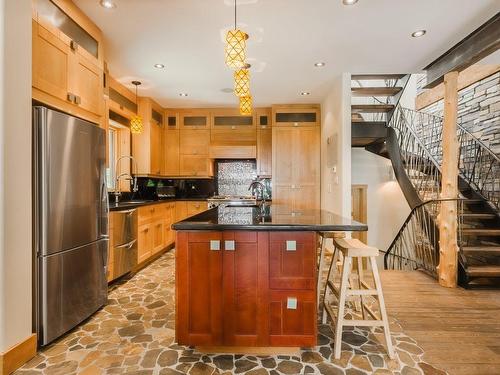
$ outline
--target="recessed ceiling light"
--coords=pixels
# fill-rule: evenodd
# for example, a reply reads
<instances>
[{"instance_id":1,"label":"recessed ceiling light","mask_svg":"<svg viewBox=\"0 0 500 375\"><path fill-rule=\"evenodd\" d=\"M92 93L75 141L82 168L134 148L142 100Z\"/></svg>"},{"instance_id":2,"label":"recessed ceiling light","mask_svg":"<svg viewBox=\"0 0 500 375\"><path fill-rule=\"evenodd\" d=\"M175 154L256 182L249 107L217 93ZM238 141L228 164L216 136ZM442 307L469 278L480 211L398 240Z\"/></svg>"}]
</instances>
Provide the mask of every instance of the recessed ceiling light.
<instances>
[{"instance_id":1,"label":"recessed ceiling light","mask_svg":"<svg viewBox=\"0 0 500 375\"><path fill-rule=\"evenodd\" d=\"M183 97L187 97L189 95L186 93L179 93L179 96Z\"/></svg>"},{"instance_id":2,"label":"recessed ceiling light","mask_svg":"<svg viewBox=\"0 0 500 375\"><path fill-rule=\"evenodd\" d=\"M116 8L116 4L112 1L110 0L101 0L100 3L101 6L107 9L111 9Z\"/></svg>"},{"instance_id":3,"label":"recessed ceiling light","mask_svg":"<svg viewBox=\"0 0 500 375\"><path fill-rule=\"evenodd\" d=\"M162 64L157 63L159 64L154 64L155 69L156 68L161 69L165 68L165 66L166 65Z\"/></svg>"},{"instance_id":4,"label":"recessed ceiling light","mask_svg":"<svg viewBox=\"0 0 500 375\"><path fill-rule=\"evenodd\" d=\"M323 67L327 64L323 62L322 62L318 62L313 65L316 67Z\"/></svg>"},{"instance_id":5,"label":"recessed ceiling light","mask_svg":"<svg viewBox=\"0 0 500 375\"><path fill-rule=\"evenodd\" d=\"M300 95L305 96L307 96L311 94L310 92L301 92Z\"/></svg>"},{"instance_id":6,"label":"recessed ceiling light","mask_svg":"<svg viewBox=\"0 0 500 375\"><path fill-rule=\"evenodd\" d=\"M346 5L353 5L357 3L359 1L357 0L342 0L343 4Z\"/></svg>"},{"instance_id":7,"label":"recessed ceiling light","mask_svg":"<svg viewBox=\"0 0 500 375\"><path fill-rule=\"evenodd\" d=\"M426 30L418 30L414 32L411 35L412 37L417 38L422 36L426 34Z\"/></svg>"}]
</instances>

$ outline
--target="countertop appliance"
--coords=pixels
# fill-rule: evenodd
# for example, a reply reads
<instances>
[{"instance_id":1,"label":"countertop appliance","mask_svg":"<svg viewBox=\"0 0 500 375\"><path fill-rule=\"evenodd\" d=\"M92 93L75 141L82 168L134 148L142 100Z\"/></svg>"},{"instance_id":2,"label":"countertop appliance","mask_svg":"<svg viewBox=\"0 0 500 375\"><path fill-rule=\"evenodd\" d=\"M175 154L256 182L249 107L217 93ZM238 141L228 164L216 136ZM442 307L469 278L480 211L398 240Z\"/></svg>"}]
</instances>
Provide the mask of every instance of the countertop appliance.
<instances>
[{"instance_id":1,"label":"countertop appliance","mask_svg":"<svg viewBox=\"0 0 500 375\"><path fill-rule=\"evenodd\" d=\"M252 196L232 196L228 195L222 196L214 196L207 199L208 204L208 208L212 208L220 206L229 206L227 205L236 206L236 205L243 206L257 205L257 199Z\"/></svg>"},{"instance_id":2,"label":"countertop appliance","mask_svg":"<svg viewBox=\"0 0 500 375\"><path fill-rule=\"evenodd\" d=\"M127 210L114 211L113 213L112 244L109 245L114 247L112 252L113 262L112 278L115 279L131 271L137 264L137 258L138 246L137 242L138 238L138 216L137 209L125 209Z\"/></svg>"},{"instance_id":3,"label":"countertop appliance","mask_svg":"<svg viewBox=\"0 0 500 375\"><path fill-rule=\"evenodd\" d=\"M48 344L87 318L107 302L108 208L108 196L106 187L105 168L106 151L105 142L105 131L94 124L42 106L33 106L34 162L34 284L34 323L40 346Z\"/></svg>"}]
</instances>

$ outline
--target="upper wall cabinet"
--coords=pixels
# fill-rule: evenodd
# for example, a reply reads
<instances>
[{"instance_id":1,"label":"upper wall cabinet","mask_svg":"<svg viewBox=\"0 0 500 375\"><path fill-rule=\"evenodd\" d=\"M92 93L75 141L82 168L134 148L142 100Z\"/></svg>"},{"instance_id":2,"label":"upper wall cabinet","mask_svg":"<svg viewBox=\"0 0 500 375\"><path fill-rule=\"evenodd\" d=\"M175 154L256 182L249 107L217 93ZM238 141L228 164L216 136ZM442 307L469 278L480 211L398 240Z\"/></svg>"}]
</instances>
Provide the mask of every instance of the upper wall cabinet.
<instances>
[{"instance_id":1,"label":"upper wall cabinet","mask_svg":"<svg viewBox=\"0 0 500 375\"><path fill-rule=\"evenodd\" d=\"M240 115L238 109L217 109L212 111L211 116L211 145L256 145L256 136L255 115Z\"/></svg>"},{"instance_id":2,"label":"upper wall cabinet","mask_svg":"<svg viewBox=\"0 0 500 375\"><path fill-rule=\"evenodd\" d=\"M320 109L320 105L276 105L272 107L272 114L273 126L291 126L295 127L304 126L319 126L321 121Z\"/></svg>"},{"instance_id":3,"label":"upper wall cabinet","mask_svg":"<svg viewBox=\"0 0 500 375\"><path fill-rule=\"evenodd\" d=\"M257 175L260 177L271 177L272 173L272 139L271 116L271 109L259 109L255 111L255 115L257 123Z\"/></svg>"},{"instance_id":4,"label":"upper wall cabinet","mask_svg":"<svg viewBox=\"0 0 500 375\"><path fill-rule=\"evenodd\" d=\"M137 162L139 175L154 175L158 176L163 174L164 163L165 157L162 148L164 141L164 112L161 106L149 98L139 98L139 106L138 111L143 121L143 131L139 134L133 134L132 139L132 153Z\"/></svg>"},{"instance_id":5,"label":"upper wall cabinet","mask_svg":"<svg viewBox=\"0 0 500 375\"><path fill-rule=\"evenodd\" d=\"M127 88L111 77L108 76L109 100L109 109L114 112L130 120L138 111L138 107L135 101L135 94L129 90Z\"/></svg>"},{"instance_id":6,"label":"upper wall cabinet","mask_svg":"<svg viewBox=\"0 0 500 375\"><path fill-rule=\"evenodd\" d=\"M101 42L102 35L99 29L72 3L66 0L37 0L33 2L32 42L32 72L33 98L39 101L69 113L99 124L103 123L104 113L104 86L102 48ZM54 19L58 20L56 25Z\"/></svg>"},{"instance_id":7,"label":"upper wall cabinet","mask_svg":"<svg viewBox=\"0 0 500 375\"><path fill-rule=\"evenodd\" d=\"M193 130L202 129L210 129L210 114L209 110L199 109L193 109L191 110L185 110L179 112L179 119L180 129L189 129Z\"/></svg>"}]
</instances>

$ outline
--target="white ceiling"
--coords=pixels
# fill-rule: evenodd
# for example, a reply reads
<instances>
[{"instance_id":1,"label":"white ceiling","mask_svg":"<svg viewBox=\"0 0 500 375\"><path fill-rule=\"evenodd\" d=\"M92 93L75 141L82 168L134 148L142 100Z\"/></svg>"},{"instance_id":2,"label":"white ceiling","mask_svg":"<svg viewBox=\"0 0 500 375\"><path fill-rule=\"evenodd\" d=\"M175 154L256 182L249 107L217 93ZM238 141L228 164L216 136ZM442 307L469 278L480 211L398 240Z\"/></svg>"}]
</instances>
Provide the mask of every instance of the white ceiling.
<instances>
[{"instance_id":1,"label":"white ceiling","mask_svg":"<svg viewBox=\"0 0 500 375\"><path fill-rule=\"evenodd\" d=\"M328 92L330 82L341 72L362 73L390 73L417 72L483 23L500 10L500 0L360 0L355 6L343 6L341 0L238 0L238 25L250 35L247 57L252 66L251 88L255 106L285 103L321 102ZM233 86L232 73L224 64L223 34L234 22L233 0L114 0L117 8L108 10L99 5L99 0L73 0L102 29L106 38L107 60L113 77L130 87L129 81L139 78L143 83L140 95L150 96L166 107L228 106L238 104L233 94L220 91ZM418 29L427 29L427 34L420 38L411 38L409 34ZM324 61L327 65L323 68L314 68L314 62ZM152 66L156 63L163 63L167 67L161 71ZM306 97L300 96L301 91L308 91L312 94ZM190 94L185 99L178 95L182 92Z\"/></svg>"}]
</instances>

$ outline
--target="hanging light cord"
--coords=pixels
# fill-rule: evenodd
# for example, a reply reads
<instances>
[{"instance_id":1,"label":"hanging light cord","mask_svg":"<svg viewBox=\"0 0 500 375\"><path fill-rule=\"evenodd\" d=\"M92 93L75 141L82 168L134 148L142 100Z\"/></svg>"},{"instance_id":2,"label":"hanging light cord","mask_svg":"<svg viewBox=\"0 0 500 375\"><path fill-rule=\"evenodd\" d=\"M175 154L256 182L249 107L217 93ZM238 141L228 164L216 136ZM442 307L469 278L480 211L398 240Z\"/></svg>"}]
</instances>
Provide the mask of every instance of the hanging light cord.
<instances>
[{"instance_id":1,"label":"hanging light cord","mask_svg":"<svg viewBox=\"0 0 500 375\"><path fill-rule=\"evenodd\" d=\"M235 0L234 17L235 15L234 30L238 29L237 28L237 0Z\"/></svg>"}]
</instances>

